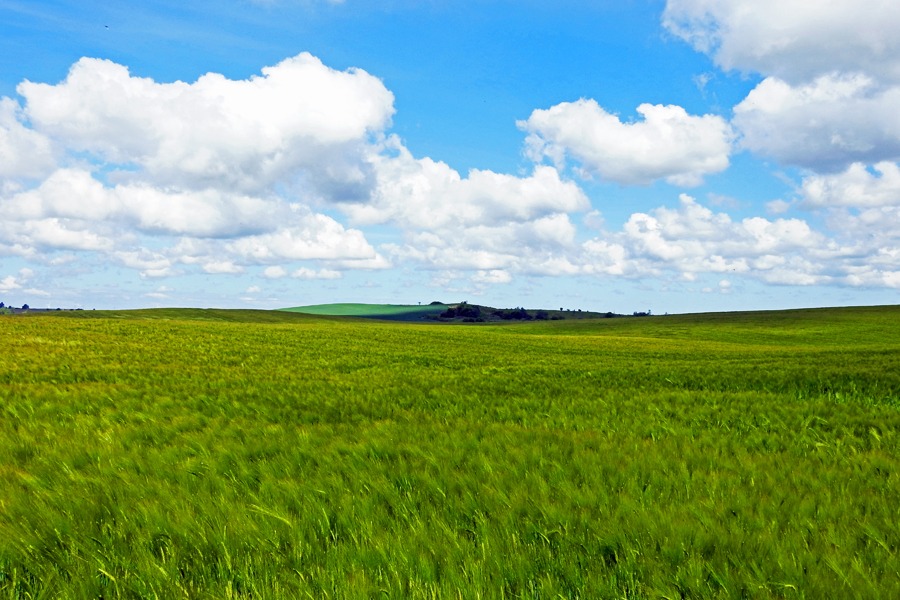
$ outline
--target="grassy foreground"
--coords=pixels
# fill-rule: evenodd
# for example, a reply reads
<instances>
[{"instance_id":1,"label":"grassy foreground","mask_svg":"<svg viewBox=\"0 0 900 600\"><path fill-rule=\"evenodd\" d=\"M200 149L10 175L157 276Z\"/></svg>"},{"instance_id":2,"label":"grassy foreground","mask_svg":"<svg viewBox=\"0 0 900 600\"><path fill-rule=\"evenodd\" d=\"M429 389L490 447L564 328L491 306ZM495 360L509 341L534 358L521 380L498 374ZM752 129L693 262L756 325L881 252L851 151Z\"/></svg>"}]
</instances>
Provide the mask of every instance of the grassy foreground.
<instances>
[{"instance_id":1,"label":"grassy foreground","mask_svg":"<svg viewBox=\"0 0 900 600\"><path fill-rule=\"evenodd\" d=\"M892 307L448 327L327 319L296 314L249 311L172 311L88 312L0 317L0 591L4 598L899 598L900 579L900 308Z\"/></svg>"}]
</instances>

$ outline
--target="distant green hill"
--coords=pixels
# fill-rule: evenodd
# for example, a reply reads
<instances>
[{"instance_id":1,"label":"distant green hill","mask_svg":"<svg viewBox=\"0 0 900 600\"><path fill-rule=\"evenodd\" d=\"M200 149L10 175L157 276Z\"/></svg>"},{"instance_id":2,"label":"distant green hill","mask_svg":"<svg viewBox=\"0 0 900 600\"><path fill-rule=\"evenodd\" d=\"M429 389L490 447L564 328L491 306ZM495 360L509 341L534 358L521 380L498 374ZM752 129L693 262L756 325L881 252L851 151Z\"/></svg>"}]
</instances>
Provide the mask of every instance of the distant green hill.
<instances>
[{"instance_id":1,"label":"distant green hill","mask_svg":"<svg viewBox=\"0 0 900 600\"><path fill-rule=\"evenodd\" d=\"M448 309L449 305L441 304L417 305L372 304L358 303L332 303L279 309L283 311L315 315L340 316L347 316L399 321L417 321L430 317L434 317Z\"/></svg>"}]
</instances>

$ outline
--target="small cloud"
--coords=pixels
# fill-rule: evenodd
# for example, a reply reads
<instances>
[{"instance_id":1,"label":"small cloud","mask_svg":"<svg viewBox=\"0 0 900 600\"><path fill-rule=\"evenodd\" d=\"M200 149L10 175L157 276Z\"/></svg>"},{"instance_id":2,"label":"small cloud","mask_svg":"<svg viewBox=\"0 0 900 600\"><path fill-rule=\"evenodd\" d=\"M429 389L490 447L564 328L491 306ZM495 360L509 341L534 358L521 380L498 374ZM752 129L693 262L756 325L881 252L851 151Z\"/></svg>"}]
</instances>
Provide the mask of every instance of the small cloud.
<instances>
[{"instance_id":1,"label":"small cloud","mask_svg":"<svg viewBox=\"0 0 900 600\"><path fill-rule=\"evenodd\" d=\"M599 210L593 210L585 215L583 219L584 225L594 230L602 230L605 225L605 220L602 214Z\"/></svg>"},{"instance_id":2,"label":"small cloud","mask_svg":"<svg viewBox=\"0 0 900 600\"><path fill-rule=\"evenodd\" d=\"M172 288L164 285L160 285L155 291L144 294L145 298L146 297L157 299L167 299L171 297L169 293L175 290Z\"/></svg>"},{"instance_id":3,"label":"small cloud","mask_svg":"<svg viewBox=\"0 0 900 600\"><path fill-rule=\"evenodd\" d=\"M338 271L328 269L314 270L306 268L300 268L292 273L291 277L299 279L311 280L314 279L338 279L342 277L342 274Z\"/></svg>"},{"instance_id":4,"label":"small cloud","mask_svg":"<svg viewBox=\"0 0 900 600\"><path fill-rule=\"evenodd\" d=\"M167 268L152 269L154 268L142 270L140 273L140 277L143 279L155 279L159 278L168 277L174 274L174 272L171 268L165 267Z\"/></svg>"},{"instance_id":5,"label":"small cloud","mask_svg":"<svg viewBox=\"0 0 900 600\"><path fill-rule=\"evenodd\" d=\"M737 199L733 197L715 193L708 194L709 203L714 206L725 208L731 210L737 210L741 208L741 202Z\"/></svg>"},{"instance_id":6,"label":"small cloud","mask_svg":"<svg viewBox=\"0 0 900 600\"><path fill-rule=\"evenodd\" d=\"M778 199L766 203L766 209L769 214L776 215L783 214L787 212L791 207L791 203L783 200Z\"/></svg>"},{"instance_id":7,"label":"small cloud","mask_svg":"<svg viewBox=\"0 0 900 600\"><path fill-rule=\"evenodd\" d=\"M287 276L287 271L283 267L279 266L271 266L266 268L263 272L263 276L268 279L277 279Z\"/></svg>"},{"instance_id":8,"label":"small cloud","mask_svg":"<svg viewBox=\"0 0 900 600\"><path fill-rule=\"evenodd\" d=\"M0 292L7 292L16 289L20 289L21 285L17 281L15 277L11 276L7 276L0 280Z\"/></svg>"},{"instance_id":9,"label":"small cloud","mask_svg":"<svg viewBox=\"0 0 900 600\"><path fill-rule=\"evenodd\" d=\"M60 256L54 257L48 260L46 264L53 266L59 266L63 265L68 264L77 260L77 257L73 254L66 254Z\"/></svg>"},{"instance_id":10,"label":"small cloud","mask_svg":"<svg viewBox=\"0 0 900 600\"><path fill-rule=\"evenodd\" d=\"M708 72L704 73L698 74L691 79L699 91L705 96L707 84L715 78L713 73Z\"/></svg>"},{"instance_id":11,"label":"small cloud","mask_svg":"<svg viewBox=\"0 0 900 600\"><path fill-rule=\"evenodd\" d=\"M246 289L245 293L250 294L257 294L261 292L262 291L260 287L253 285L255 286L251 286Z\"/></svg>"},{"instance_id":12,"label":"small cloud","mask_svg":"<svg viewBox=\"0 0 900 600\"><path fill-rule=\"evenodd\" d=\"M512 276L504 270L495 269L493 270L483 270L479 271L472 277L472 281L477 284L483 284L487 285L492 284L500 284L512 282Z\"/></svg>"},{"instance_id":13,"label":"small cloud","mask_svg":"<svg viewBox=\"0 0 900 600\"><path fill-rule=\"evenodd\" d=\"M231 261L215 261L204 264L203 267L204 272L212 274L237 274L243 272L243 268L235 264Z\"/></svg>"}]
</instances>

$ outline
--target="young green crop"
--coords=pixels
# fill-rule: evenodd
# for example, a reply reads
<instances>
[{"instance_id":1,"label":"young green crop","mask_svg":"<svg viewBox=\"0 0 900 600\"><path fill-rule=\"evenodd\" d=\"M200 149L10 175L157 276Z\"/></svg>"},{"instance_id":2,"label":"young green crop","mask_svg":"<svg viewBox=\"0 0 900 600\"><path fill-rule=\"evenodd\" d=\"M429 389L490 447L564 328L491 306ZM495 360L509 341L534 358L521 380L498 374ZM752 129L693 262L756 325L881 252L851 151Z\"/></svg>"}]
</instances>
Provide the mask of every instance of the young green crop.
<instances>
[{"instance_id":1,"label":"young green crop","mask_svg":"<svg viewBox=\"0 0 900 600\"><path fill-rule=\"evenodd\" d=\"M440 598L887 598L900 597L897 554L900 547L900 309L877 308L473 326L437 326L350 321L262 311L95 311L0 318L0 342L6 350L0 375L0 597Z\"/></svg>"}]
</instances>

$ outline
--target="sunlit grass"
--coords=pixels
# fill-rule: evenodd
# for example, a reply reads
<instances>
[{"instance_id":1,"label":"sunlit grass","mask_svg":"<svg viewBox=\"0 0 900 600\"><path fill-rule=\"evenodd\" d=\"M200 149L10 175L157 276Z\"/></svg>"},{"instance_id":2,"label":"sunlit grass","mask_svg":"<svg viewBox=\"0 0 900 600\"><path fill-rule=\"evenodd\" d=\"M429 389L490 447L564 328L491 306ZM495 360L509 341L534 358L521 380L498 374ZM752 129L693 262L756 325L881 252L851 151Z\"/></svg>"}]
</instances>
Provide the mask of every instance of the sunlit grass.
<instances>
[{"instance_id":1,"label":"sunlit grass","mask_svg":"<svg viewBox=\"0 0 900 600\"><path fill-rule=\"evenodd\" d=\"M6 350L0 374L0 597L419 598L682 598L900 598L900 409L900 309L882 308L451 327L358 322L261 311L141 311L2 317L0 341Z\"/></svg>"}]
</instances>

